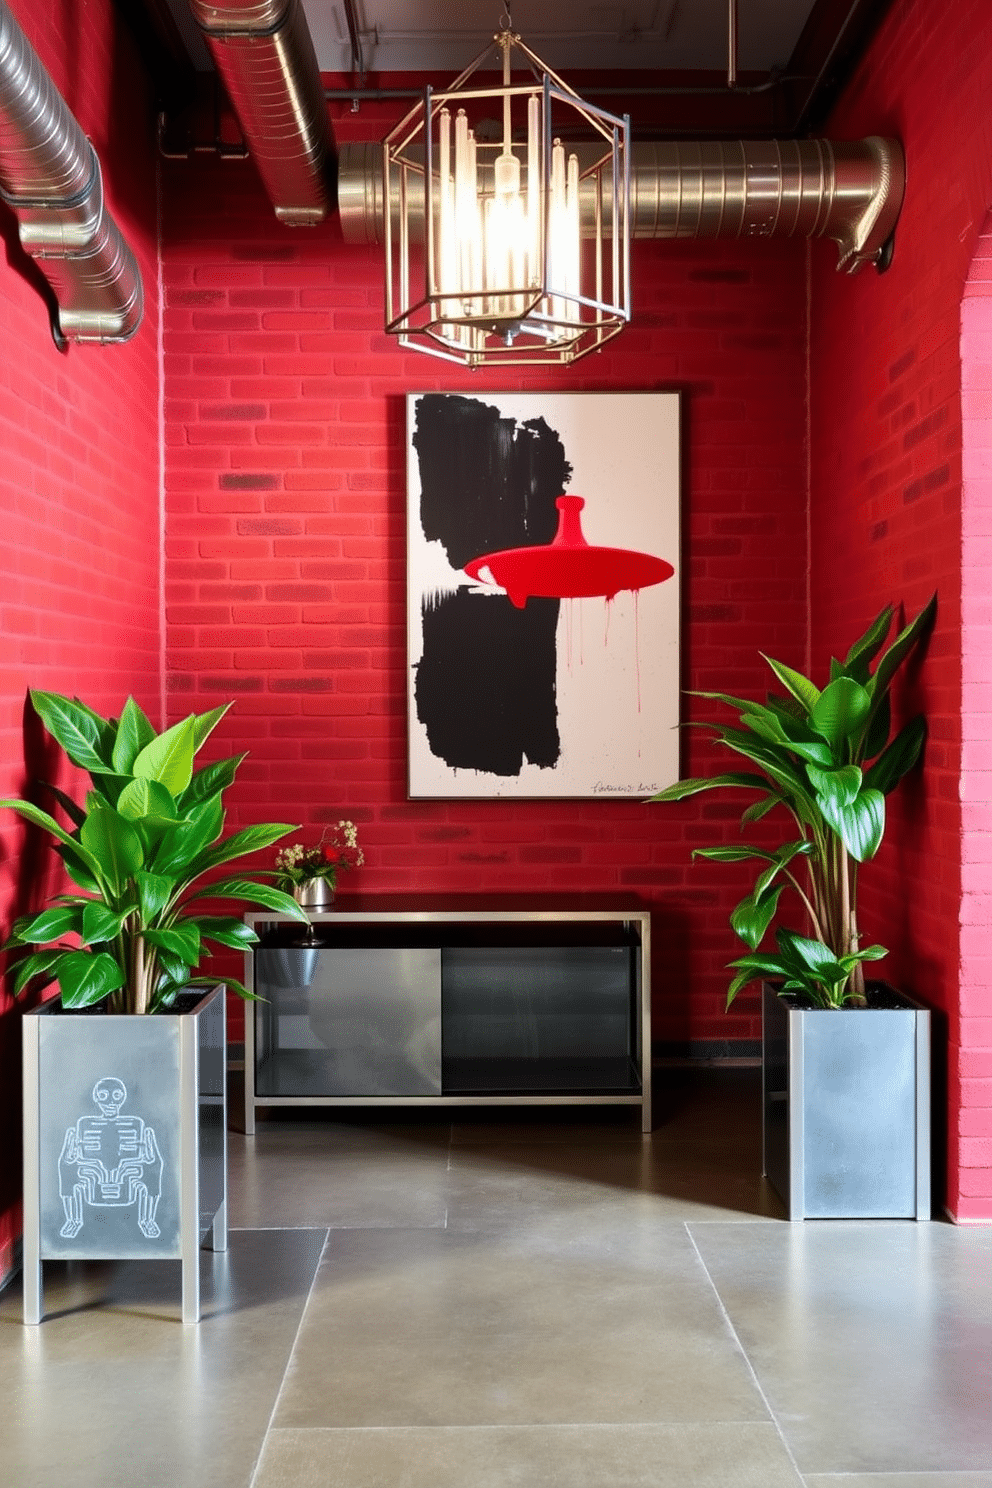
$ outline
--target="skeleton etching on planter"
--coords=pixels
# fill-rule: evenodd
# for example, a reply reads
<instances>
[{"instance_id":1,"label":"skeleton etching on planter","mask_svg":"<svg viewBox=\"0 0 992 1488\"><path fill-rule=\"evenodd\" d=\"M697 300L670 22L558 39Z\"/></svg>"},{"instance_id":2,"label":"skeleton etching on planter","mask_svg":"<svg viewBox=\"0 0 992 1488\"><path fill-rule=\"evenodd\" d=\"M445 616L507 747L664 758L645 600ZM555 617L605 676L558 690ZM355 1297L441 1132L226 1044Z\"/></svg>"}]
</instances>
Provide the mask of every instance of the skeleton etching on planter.
<instances>
[{"instance_id":1,"label":"skeleton etching on planter","mask_svg":"<svg viewBox=\"0 0 992 1488\"><path fill-rule=\"evenodd\" d=\"M115 1076L99 1079L91 1092L100 1115L83 1115L66 1132L59 1160L59 1188L66 1219L60 1231L62 1238L72 1239L82 1230L85 1220L84 1204L96 1208L117 1208L137 1205L137 1223L143 1235L152 1240L161 1234L154 1218L161 1195L163 1164L154 1129L137 1116L119 1114L128 1094L124 1082Z\"/></svg>"}]
</instances>

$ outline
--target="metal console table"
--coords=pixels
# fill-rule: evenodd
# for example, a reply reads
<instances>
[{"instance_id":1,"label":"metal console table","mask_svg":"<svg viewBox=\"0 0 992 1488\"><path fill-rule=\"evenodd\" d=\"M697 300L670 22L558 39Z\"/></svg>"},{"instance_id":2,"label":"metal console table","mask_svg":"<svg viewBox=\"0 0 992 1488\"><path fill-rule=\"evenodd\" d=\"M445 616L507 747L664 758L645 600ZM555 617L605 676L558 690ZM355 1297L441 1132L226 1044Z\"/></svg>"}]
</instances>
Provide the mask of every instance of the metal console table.
<instances>
[{"instance_id":1,"label":"metal console table","mask_svg":"<svg viewBox=\"0 0 992 1488\"><path fill-rule=\"evenodd\" d=\"M258 911L246 915L261 941L246 957L246 984L260 999L245 1005L245 1131L254 1133L257 1108L274 1106L569 1105L620 1104L640 1106L643 1131L651 1130L650 912L628 901L374 897L344 897L332 911L312 914L310 934L290 918Z\"/></svg>"}]
</instances>

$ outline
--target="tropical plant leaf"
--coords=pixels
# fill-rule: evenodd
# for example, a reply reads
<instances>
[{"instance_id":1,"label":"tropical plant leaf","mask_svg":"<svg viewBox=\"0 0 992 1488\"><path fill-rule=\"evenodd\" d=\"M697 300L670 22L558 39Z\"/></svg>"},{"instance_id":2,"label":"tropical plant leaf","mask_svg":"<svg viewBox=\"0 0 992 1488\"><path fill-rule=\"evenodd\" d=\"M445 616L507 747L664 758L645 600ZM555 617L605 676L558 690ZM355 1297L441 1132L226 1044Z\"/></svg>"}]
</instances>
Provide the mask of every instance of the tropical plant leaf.
<instances>
[{"instance_id":1,"label":"tropical plant leaf","mask_svg":"<svg viewBox=\"0 0 992 1488\"><path fill-rule=\"evenodd\" d=\"M34 917L22 919L17 922L18 943L27 944L48 944L64 935L79 933L82 925L82 913L78 906L48 907Z\"/></svg>"},{"instance_id":2,"label":"tropical plant leaf","mask_svg":"<svg viewBox=\"0 0 992 1488\"><path fill-rule=\"evenodd\" d=\"M250 826L240 830L202 854L194 866L197 873L202 872L254 852L266 849L279 839L299 828L291 824L269 823Z\"/></svg>"},{"instance_id":3,"label":"tropical plant leaf","mask_svg":"<svg viewBox=\"0 0 992 1488\"><path fill-rule=\"evenodd\" d=\"M107 771L100 773L90 771L90 777L95 792L106 804L115 809L122 791L130 782L131 777L120 775Z\"/></svg>"},{"instance_id":4,"label":"tropical plant leaf","mask_svg":"<svg viewBox=\"0 0 992 1488\"><path fill-rule=\"evenodd\" d=\"M152 1011L156 1011L159 1007L171 1005L177 996L184 991L200 987L212 988L218 984L219 978L215 976L191 976L183 979L181 983L163 982L153 998ZM223 985L246 1001L254 1001L265 1000L252 993L239 981L232 977L224 976Z\"/></svg>"},{"instance_id":5,"label":"tropical plant leaf","mask_svg":"<svg viewBox=\"0 0 992 1488\"><path fill-rule=\"evenodd\" d=\"M842 958L843 962L849 959L853 961L876 961L882 959L889 954L888 949L878 944L873 944L854 953L849 957Z\"/></svg>"},{"instance_id":6,"label":"tropical plant leaf","mask_svg":"<svg viewBox=\"0 0 992 1488\"><path fill-rule=\"evenodd\" d=\"M131 775L135 761L140 752L155 739L156 731L133 697L129 696L124 705L118 725L112 755L112 764L115 771L122 775Z\"/></svg>"},{"instance_id":7,"label":"tropical plant leaf","mask_svg":"<svg viewBox=\"0 0 992 1488\"><path fill-rule=\"evenodd\" d=\"M860 745L854 755L859 763L873 759L883 751L888 743L891 726L891 702L889 693L885 692L874 700L870 717Z\"/></svg>"},{"instance_id":8,"label":"tropical plant leaf","mask_svg":"<svg viewBox=\"0 0 992 1488\"><path fill-rule=\"evenodd\" d=\"M134 760L132 770L133 776L159 781L175 799L189 786L192 775L195 740L195 717L191 715L156 737L142 749Z\"/></svg>"},{"instance_id":9,"label":"tropical plant leaf","mask_svg":"<svg viewBox=\"0 0 992 1488\"><path fill-rule=\"evenodd\" d=\"M768 929L776 911L783 886L778 886L760 896L755 891L736 906L730 916L731 926L740 939L744 941L752 950L756 950Z\"/></svg>"},{"instance_id":10,"label":"tropical plant leaf","mask_svg":"<svg viewBox=\"0 0 992 1488\"><path fill-rule=\"evenodd\" d=\"M819 690L809 678L762 652L762 657L771 668L781 683L802 707L807 715L811 713L820 695Z\"/></svg>"},{"instance_id":11,"label":"tropical plant leaf","mask_svg":"<svg viewBox=\"0 0 992 1488\"><path fill-rule=\"evenodd\" d=\"M881 649L889 632L895 607L889 604L880 613L861 637L853 643L848 652L843 665L846 674L863 684L868 680L870 663Z\"/></svg>"},{"instance_id":12,"label":"tropical plant leaf","mask_svg":"<svg viewBox=\"0 0 992 1488\"><path fill-rule=\"evenodd\" d=\"M850 855L859 862L867 861L875 855L884 835L885 819L885 799L881 792L872 788L864 788L850 805L842 807L835 806L830 800L823 799L821 803L824 818L842 840Z\"/></svg>"},{"instance_id":13,"label":"tropical plant leaf","mask_svg":"<svg viewBox=\"0 0 992 1488\"><path fill-rule=\"evenodd\" d=\"M828 800L836 807L846 807L855 800L862 785L862 770L855 764L832 770L822 770L811 765L806 768L810 782L816 792L819 801Z\"/></svg>"},{"instance_id":14,"label":"tropical plant leaf","mask_svg":"<svg viewBox=\"0 0 992 1488\"><path fill-rule=\"evenodd\" d=\"M185 919L166 929L148 929L143 932L143 939L149 944L173 956L178 957L192 967L196 964L200 955L200 931L190 919Z\"/></svg>"},{"instance_id":15,"label":"tropical plant leaf","mask_svg":"<svg viewBox=\"0 0 992 1488\"><path fill-rule=\"evenodd\" d=\"M198 751L209 735L233 705L229 702L199 715L193 715L194 743L194 753Z\"/></svg>"},{"instance_id":16,"label":"tropical plant leaf","mask_svg":"<svg viewBox=\"0 0 992 1488\"><path fill-rule=\"evenodd\" d=\"M178 988L188 985L190 976L194 963L187 962L181 957L170 954L167 950L157 950L159 967L169 981Z\"/></svg>"},{"instance_id":17,"label":"tropical plant leaf","mask_svg":"<svg viewBox=\"0 0 992 1488\"><path fill-rule=\"evenodd\" d=\"M169 877L142 870L135 874L135 883L138 889L140 913L143 927L148 927L163 913L167 906L174 890L174 883Z\"/></svg>"},{"instance_id":18,"label":"tropical plant leaf","mask_svg":"<svg viewBox=\"0 0 992 1488\"><path fill-rule=\"evenodd\" d=\"M818 972L823 967L836 965L835 953L820 941L800 934L784 927L776 931L776 941L783 956L787 962Z\"/></svg>"},{"instance_id":19,"label":"tropical plant leaf","mask_svg":"<svg viewBox=\"0 0 992 1488\"><path fill-rule=\"evenodd\" d=\"M927 729L925 719L919 715L904 726L866 773L865 784L887 795L918 761L925 741Z\"/></svg>"},{"instance_id":20,"label":"tropical plant leaf","mask_svg":"<svg viewBox=\"0 0 992 1488\"><path fill-rule=\"evenodd\" d=\"M747 712L762 707L753 700L721 692L704 690L691 690L687 695L707 700L719 701L729 708L739 713Z\"/></svg>"},{"instance_id":21,"label":"tropical plant leaf","mask_svg":"<svg viewBox=\"0 0 992 1488\"><path fill-rule=\"evenodd\" d=\"M747 955L736 959L728 964L728 969L736 969L749 971L753 976L763 976L778 977L783 975L783 965L780 957L771 952L752 952Z\"/></svg>"},{"instance_id":22,"label":"tropical plant leaf","mask_svg":"<svg viewBox=\"0 0 992 1488\"><path fill-rule=\"evenodd\" d=\"M770 692L766 692L765 706L772 711L788 726L804 730L807 735L813 737L811 732L808 728L808 712L796 698L790 695L783 696Z\"/></svg>"},{"instance_id":23,"label":"tropical plant leaf","mask_svg":"<svg viewBox=\"0 0 992 1488\"><path fill-rule=\"evenodd\" d=\"M692 858L701 857L716 861L732 863L756 859L772 862L777 861L777 854L770 850L750 845L725 845L693 849Z\"/></svg>"},{"instance_id":24,"label":"tropical plant leaf","mask_svg":"<svg viewBox=\"0 0 992 1488\"><path fill-rule=\"evenodd\" d=\"M779 872L784 871L798 856L811 856L814 846L805 838L794 842L785 844L772 855L769 867L762 871L756 881L753 892L757 896L764 894Z\"/></svg>"},{"instance_id":25,"label":"tropical plant leaf","mask_svg":"<svg viewBox=\"0 0 992 1488\"><path fill-rule=\"evenodd\" d=\"M59 962L56 973L62 996L63 1007L79 1008L93 1005L124 985L124 976L115 958L108 953L82 950L64 953Z\"/></svg>"},{"instance_id":26,"label":"tropical plant leaf","mask_svg":"<svg viewBox=\"0 0 992 1488\"><path fill-rule=\"evenodd\" d=\"M70 796L59 788L47 782L43 786L57 801L76 828L80 827L86 815L85 810Z\"/></svg>"},{"instance_id":27,"label":"tropical plant leaf","mask_svg":"<svg viewBox=\"0 0 992 1488\"><path fill-rule=\"evenodd\" d=\"M868 686L874 701L887 691L896 672L903 661L922 638L932 623L936 614L937 598L936 592L915 618L903 629L880 659Z\"/></svg>"},{"instance_id":28,"label":"tropical plant leaf","mask_svg":"<svg viewBox=\"0 0 992 1488\"><path fill-rule=\"evenodd\" d=\"M773 746L758 743L755 736L730 728L721 731L720 742L751 761L767 772L769 778L761 781L762 788L768 790L769 780L780 788L786 804L795 809L796 801L803 797L811 808L813 804L802 767L794 763L787 753L775 750Z\"/></svg>"},{"instance_id":29,"label":"tropical plant leaf","mask_svg":"<svg viewBox=\"0 0 992 1488\"><path fill-rule=\"evenodd\" d=\"M131 821L148 820L164 825L174 824L179 820L175 803L169 791L159 781L143 778L134 778L121 793L116 808L121 815Z\"/></svg>"},{"instance_id":30,"label":"tropical plant leaf","mask_svg":"<svg viewBox=\"0 0 992 1488\"><path fill-rule=\"evenodd\" d=\"M647 799L651 802L662 802L679 801L706 790L723 787L737 786L742 788L768 790L769 781L762 776L741 772L728 772L716 776L687 778L676 782L658 794Z\"/></svg>"},{"instance_id":31,"label":"tropical plant leaf","mask_svg":"<svg viewBox=\"0 0 992 1488\"><path fill-rule=\"evenodd\" d=\"M742 712L740 720L741 724L769 743L791 747L791 742L780 720L769 710L758 710L756 705L749 711Z\"/></svg>"},{"instance_id":32,"label":"tropical plant leaf","mask_svg":"<svg viewBox=\"0 0 992 1488\"><path fill-rule=\"evenodd\" d=\"M187 818L163 834L152 863L153 872L181 881L197 875L196 864L207 847L216 841L223 829L224 817L222 800L219 794L207 798L192 809Z\"/></svg>"},{"instance_id":33,"label":"tropical plant leaf","mask_svg":"<svg viewBox=\"0 0 992 1488\"><path fill-rule=\"evenodd\" d=\"M239 766L247 756L247 752L211 763L194 772L189 785L176 801L177 809L181 815L187 815L191 809L202 801L227 789L234 780Z\"/></svg>"},{"instance_id":34,"label":"tropical plant leaf","mask_svg":"<svg viewBox=\"0 0 992 1488\"><path fill-rule=\"evenodd\" d=\"M777 805L782 805L786 804L777 792L769 791L767 798L751 803L741 815L741 828L762 819Z\"/></svg>"},{"instance_id":35,"label":"tropical plant leaf","mask_svg":"<svg viewBox=\"0 0 992 1488\"><path fill-rule=\"evenodd\" d=\"M83 864L78 855L68 849L60 843L55 850L58 856L62 859L67 875L76 886L94 894L99 894L102 890L95 875Z\"/></svg>"},{"instance_id":36,"label":"tropical plant leaf","mask_svg":"<svg viewBox=\"0 0 992 1488\"><path fill-rule=\"evenodd\" d=\"M10 798L0 800L0 808L6 807L15 811L33 824L47 831L53 836L77 859L93 874L99 873L99 864L82 842L70 835L50 816L31 802Z\"/></svg>"},{"instance_id":37,"label":"tropical plant leaf","mask_svg":"<svg viewBox=\"0 0 992 1488\"><path fill-rule=\"evenodd\" d=\"M180 994L194 984L193 979L186 977L181 970L178 978L174 979L166 975L151 996L149 1006L149 1013L153 1014L171 1008ZM182 967L182 963L178 963L178 969Z\"/></svg>"},{"instance_id":38,"label":"tropical plant leaf","mask_svg":"<svg viewBox=\"0 0 992 1488\"><path fill-rule=\"evenodd\" d=\"M20 995L36 977L44 975L47 983L53 980L52 970L67 952L61 949L51 949L46 951L36 952L23 958L13 970L12 990L15 997Z\"/></svg>"},{"instance_id":39,"label":"tropical plant leaf","mask_svg":"<svg viewBox=\"0 0 992 1488\"><path fill-rule=\"evenodd\" d=\"M259 936L244 920L233 917L219 916L192 916L183 922L195 925L201 937L235 949L243 949L258 943Z\"/></svg>"},{"instance_id":40,"label":"tropical plant leaf","mask_svg":"<svg viewBox=\"0 0 992 1488\"><path fill-rule=\"evenodd\" d=\"M188 896L189 901L205 897L230 898L260 905L265 908L290 915L294 919L309 924L308 916L292 896L270 885L239 877L230 877L205 885Z\"/></svg>"},{"instance_id":41,"label":"tropical plant leaf","mask_svg":"<svg viewBox=\"0 0 992 1488\"><path fill-rule=\"evenodd\" d=\"M860 731L867 719L871 708L871 699L866 689L850 677L842 676L829 683L820 695L810 714L811 725L836 751ZM837 764L845 763L844 759L838 759Z\"/></svg>"},{"instance_id":42,"label":"tropical plant leaf","mask_svg":"<svg viewBox=\"0 0 992 1488\"><path fill-rule=\"evenodd\" d=\"M112 771L109 747L109 730L105 722L79 701L51 693L32 690L30 694L32 705L48 731L74 763L88 771L98 773Z\"/></svg>"},{"instance_id":43,"label":"tropical plant leaf","mask_svg":"<svg viewBox=\"0 0 992 1488\"><path fill-rule=\"evenodd\" d=\"M141 840L131 824L111 808L103 806L90 812L80 831L81 843L98 866L99 875L112 887L115 894L119 894L127 880L145 865Z\"/></svg>"},{"instance_id":44,"label":"tropical plant leaf","mask_svg":"<svg viewBox=\"0 0 992 1488\"><path fill-rule=\"evenodd\" d=\"M83 907L81 933L84 946L111 941L117 936L129 913L133 912L133 905L116 911L99 901L90 901Z\"/></svg>"}]
</instances>

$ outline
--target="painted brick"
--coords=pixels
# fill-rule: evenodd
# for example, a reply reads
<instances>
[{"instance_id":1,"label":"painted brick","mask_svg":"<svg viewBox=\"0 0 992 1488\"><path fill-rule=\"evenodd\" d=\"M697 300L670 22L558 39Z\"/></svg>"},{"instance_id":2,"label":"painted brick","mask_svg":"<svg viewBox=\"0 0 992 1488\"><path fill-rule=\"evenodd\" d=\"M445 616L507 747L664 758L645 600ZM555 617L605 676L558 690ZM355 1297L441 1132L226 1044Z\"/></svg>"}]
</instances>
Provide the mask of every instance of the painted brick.
<instances>
[{"instance_id":1,"label":"painted brick","mask_svg":"<svg viewBox=\"0 0 992 1488\"><path fill-rule=\"evenodd\" d=\"M24 716L27 687L75 693L102 712L116 712L131 692L158 723L165 707L157 663L161 582L158 528L158 271L155 235L157 166L153 144L142 127L122 132L120 119L146 120L151 103L127 29L116 24L112 0L91 0L66 27L50 8L11 0L11 8L87 134L99 144L107 203L135 254L144 284L145 317L137 333L125 346L55 349L47 305L34 276L11 270L0 276L0 324L7 353L0 375L0 435L3 445L0 493L5 560L0 588L0 629L4 657L0 675L0 794L20 794L26 773L51 775L52 760L38 757L34 729ZM43 868L25 855L24 835L9 812L0 824L0 919L6 932L11 920L63 887L58 859L47 852ZM10 1132L19 1128L19 1018L0 1017L0 1115ZM0 1279L6 1280L20 1223L18 1188L20 1165L0 1158ZM9 1009L7 988L0 989L0 1014Z\"/></svg>"},{"instance_id":2,"label":"painted brick","mask_svg":"<svg viewBox=\"0 0 992 1488\"><path fill-rule=\"evenodd\" d=\"M314 827L347 801L375 831L437 830L430 856L407 836L371 852L361 887L385 889L484 887L624 887L643 896L688 949L676 999L659 997L657 1030L722 1029L728 1038L757 1035L754 999L724 1020L722 964L736 948L725 921L741 881L687 862L692 843L735 834L739 805L615 815L615 803L449 803L440 808L405 801L403 580L397 542L405 509L401 401L409 387L485 390L487 380L401 353L380 329L381 267L375 255L336 251L325 239L287 243L254 186L203 158L163 170L170 422L167 473L170 551L228 566L209 583L286 585L294 611L237 653L250 721L270 731L263 776L293 817ZM919 55L905 56L908 7L894 7L861 71L835 122L840 138L878 132L879 112L863 100L879 89L887 116L905 119L917 151L893 268L888 275L834 276L830 252L812 249L812 507L806 509L805 256L794 244L635 244L637 316L613 348L568 373L521 373L496 382L509 387L645 387L678 381L687 399L686 685L764 690L758 647L801 665L846 645L888 597L915 608L939 585L942 618L916 689L932 720L925 791L892 798L894 840L908 847L871 865L884 929L911 926L905 958L935 1006L954 1004L958 953L978 956L979 945L958 940L960 837L956 577L960 548L957 370L959 289L986 199L980 140L965 120L982 116L971 58L989 53L988 7L965 0L954 12L969 61L952 89L930 57L945 21L926 17ZM266 508L213 527L192 521L179 479L209 470L213 459L213 491L261 492ZM191 665L178 625L170 637L169 667L205 692L234 690L230 665ZM241 237L212 232L209 263L184 225L191 211L205 222L219 198ZM218 411L229 398L231 409L262 401L264 435L238 447L234 431L251 421ZM260 315L258 326L215 346L213 311ZM304 742L345 751L304 781L293 768ZM962 162L963 194L945 191L947 158ZM278 690L306 678L335 684L336 692ZM237 621L261 623L250 601L235 611L233 592L226 601ZM363 716L385 725L359 753ZM988 995L976 987L967 1022L988 1010ZM442 832L453 821L473 834L466 847ZM811 561L812 632L806 630L806 560ZM977 394L992 386L992 374L980 368L969 381ZM202 315L206 336L194 341L187 316ZM324 580L332 593L308 602L305 591ZM987 782L976 782L966 799L988 802ZM181 299L193 293L225 296L209 303ZM224 603L212 586L196 603ZM985 863L980 845L972 845L966 862ZM972 88L972 108L960 108L961 87ZM565 862L526 856L563 851ZM707 758L693 741L687 759Z\"/></svg>"},{"instance_id":3,"label":"painted brick","mask_svg":"<svg viewBox=\"0 0 992 1488\"><path fill-rule=\"evenodd\" d=\"M971 137L966 115L986 95L992 42L992 14L977 1L957 7L952 36L914 5L892 9L824 132L849 139L871 131L870 119L898 116L915 175L901 220L896 278L844 294L824 259L814 260L812 287L812 648L820 661L849 641L885 598L903 602L911 613L937 588L941 609L926 663L913 685L913 704L927 708L931 738L947 742L928 752L924 790L904 790L889 799L892 832L912 849L877 861L871 872L886 908L877 938L901 943L900 959L911 968L915 990L970 1030L959 1058L968 1078L951 1092L950 1126L976 1115L971 1106L986 1099L986 1018L992 969L980 970L987 940L978 895L989 888L980 804L989 800L988 782L982 780L987 688L957 671L957 651L969 656L970 583L981 600L987 591L988 520L970 494L961 507L961 473L986 471L988 392L992 387L992 304L986 266L992 246L983 223L988 205L987 148ZM950 1141L948 1202L960 1218L992 1213L992 1163L981 1149L960 1150ZM954 158L953 190L939 190L940 159ZM935 895L933 869L940 863L957 882ZM956 369L959 346L966 418L963 435ZM961 331L961 287L970 276L970 280Z\"/></svg>"}]
</instances>

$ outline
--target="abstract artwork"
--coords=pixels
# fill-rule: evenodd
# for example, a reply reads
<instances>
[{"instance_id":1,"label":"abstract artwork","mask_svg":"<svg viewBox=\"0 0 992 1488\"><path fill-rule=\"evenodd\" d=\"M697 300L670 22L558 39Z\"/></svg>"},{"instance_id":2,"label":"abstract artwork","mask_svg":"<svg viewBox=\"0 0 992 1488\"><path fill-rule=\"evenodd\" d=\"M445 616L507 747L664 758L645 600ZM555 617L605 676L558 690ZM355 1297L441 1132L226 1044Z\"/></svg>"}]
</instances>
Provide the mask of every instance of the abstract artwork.
<instances>
[{"instance_id":1,"label":"abstract artwork","mask_svg":"<svg viewBox=\"0 0 992 1488\"><path fill-rule=\"evenodd\" d=\"M594 393L484 394L422 393L408 396L408 638L409 794L411 798L637 798L652 794L678 778L680 529L680 402L676 393Z\"/></svg>"}]
</instances>

